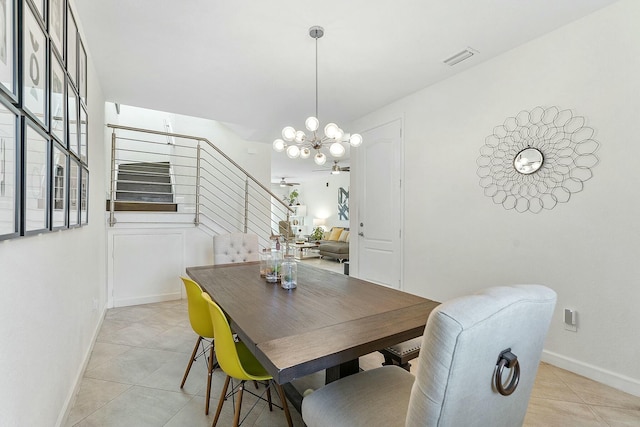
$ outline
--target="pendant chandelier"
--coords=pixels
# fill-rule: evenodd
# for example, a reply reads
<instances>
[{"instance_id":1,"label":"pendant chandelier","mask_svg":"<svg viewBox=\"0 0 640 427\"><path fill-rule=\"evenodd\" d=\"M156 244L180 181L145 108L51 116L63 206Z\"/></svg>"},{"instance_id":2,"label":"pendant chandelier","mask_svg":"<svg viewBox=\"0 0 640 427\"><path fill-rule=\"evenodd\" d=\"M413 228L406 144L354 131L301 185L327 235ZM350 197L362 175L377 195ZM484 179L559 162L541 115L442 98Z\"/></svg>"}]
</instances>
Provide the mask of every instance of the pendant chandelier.
<instances>
[{"instance_id":1,"label":"pendant chandelier","mask_svg":"<svg viewBox=\"0 0 640 427\"><path fill-rule=\"evenodd\" d=\"M273 143L273 149L278 152L286 151L287 157L308 159L315 150L314 161L317 165L323 165L328 157L320 150L329 146L329 152L332 157L337 158L344 156L346 149L343 144L349 143L353 148L361 145L363 140L361 134L347 134L334 123L328 123L324 128L324 135L320 135L319 131L320 123L318 119L318 39L324 35L324 29L319 26L312 26L309 31L309 36L315 39L316 58L315 81L315 116L308 117L305 121L305 126L309 133L287 126L282 131L282 138L276 139Z\"/></svg>"}]
</instances>

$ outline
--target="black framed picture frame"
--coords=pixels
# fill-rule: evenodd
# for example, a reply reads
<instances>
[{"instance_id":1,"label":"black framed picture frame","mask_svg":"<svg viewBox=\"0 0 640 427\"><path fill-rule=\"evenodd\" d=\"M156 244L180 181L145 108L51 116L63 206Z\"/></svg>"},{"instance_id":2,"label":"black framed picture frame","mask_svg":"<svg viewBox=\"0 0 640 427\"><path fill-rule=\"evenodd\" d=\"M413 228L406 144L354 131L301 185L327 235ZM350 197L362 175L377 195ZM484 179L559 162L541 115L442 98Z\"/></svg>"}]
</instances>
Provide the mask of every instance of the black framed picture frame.
<instances>
[{"instance_id":1,"label":"black framed picture frame","mask_svg":"<svg viewBox=\"0 0 640 427\"><path fill-rule=\"evenodd\" d=\"M51 210L52 214L51 219L51 229L56 230L63 229L68 227L68 184L69 156L64 148L56 142L53 143L51 177L52 186L51 197Z\"/></svg>"},{"instance_id":2,"label":"black framed picture frame","mask_svg":"<svg viewBox=\"0 0 640 427\"><path fill-rule=\"evenodd\" d=\"M78 90L81 102L86 105L87 101L87 55L82 41L78 36Z\"/></svg>"},{"instance_id":3,"label":"black framed picture frame","mask_svg":"<svg viewBox=\"0 0 640 427\"><path fill-rule=\"evenodd\" d=\"M31 120L24 118L23 144L24 162L23 179L24 185L22 197L23 205L23 225L24 235L41 233L49 229L50 207L50 141L45 133Z\"/></svg>"},{"instance_id":4,"label":"black framed picture frame","mask_svg":"<svg viewBox=\"0 0 640 427\"><path fill-rule=\"evenodd\" d=\"M49 22L49 27L48 27L51 44L59 56L64 60L65 32L65 19L66 15L65 0L49 0L48 12Z\"/></svg>"},{"instance_id":5,"label":"black framed picture frame","mask_svg":"<svg viewBox=\"0 0 640 427\"><path fill-rule=\"evenodd\" d=\"M31 8L29 1L23 0L23 46L22 83L22 104L25 111L31 114L32 118L41 123L46 130L48 124L47 103L48 93L47 82L48 78L47 69L47 62L48 52L47 37L43 28Z\"/></svg>"},{"instance_id":6,"label":"black framed picture frame","mask_svg":"<svg viewBox=\"0 0 640 427\"><path fill-rule=\"evenodd\" d=\"M88 202L89 180L89 172L87 168L83 167L81 169L80 192L80 225L88 225Z\"/></svg>"},{"instance_id":7,"label":"black framed picture frame","mask_svg":"<svg viewBox=\"0 0 640 427\"><path fill-rule=\"evenodd\" d=\"M20 138L19 113L13 107L0 102L0 240L10 239L19 236L20 230L20 182L18 178L20 173Z\"/></svg>"},{"instance_id":8,"label":"black framed picture frame","mask_svg":"<svg viewBox=\"0 0 640 427\"><path fill-rule=\"evenodd\" d=\"M0 25L3 25L0 29L0 89L10 97L13 101L17 101L17 40L16 31L17 13L15 0L0 0Z\"/></svg>"},{"instance_id":9,"label":"black framed picture frame","mask_svg":"<svg viewBox=\"0 0 640 427\"><path fill-rule=\"evenodd\" d=\"M79 119L78 106L78 97L72 85L68 82L67 87L67 141L69 150L79 157L80 152L79 145L79 136L78 123Z\"/></svg>"},{"instance_id":10,"label":"black framed picture frame","mask_svg":"<svg viewBox=\"0 0 640 427\"><path fill-rule=\"evenodd\" d=\"M57 140L66 148L68 148L66 134L66 128L67 124L66 117L66 74L62 65L62 62L52 48L50 59L50 82L49 86L50 90L49 101L50 99L49 113L50 133Z\"/></svg>"},{"instance_id":11,"label":"black framed picture frame","mask_svg":"<svg viewBox=\"0 0 640 427\"><path fill-rule=\"evenodd\" d=\"M79 119L79 128L80 158L81 162L85 165L88 165L88 119L86 110L85 106L81 104L79 110L80 114Z\"/></svg>"},{"instance_id":12,"label":"black framed picture frame","mask_svg":"<svg viewBox=\"0 0 640 427\"><path fill-rule=\"evenodd\" d=\"M71 81L74 86L77 84L77 25L69 4L67 7L67 31L66 36L67 40L66 57L66 68Z\"/></svg>"},{"instance_id":13,"label":"black framed picture frame","mask_svg":"<svg viewBox=\"0 0 640 427\"><path fill-rule=\"evenodd\" d=\"M81 167L78 161L71 155L69 165L69 215L68 226L71 228L80 226L80 191Z\"/></svg>"}]
</instances>

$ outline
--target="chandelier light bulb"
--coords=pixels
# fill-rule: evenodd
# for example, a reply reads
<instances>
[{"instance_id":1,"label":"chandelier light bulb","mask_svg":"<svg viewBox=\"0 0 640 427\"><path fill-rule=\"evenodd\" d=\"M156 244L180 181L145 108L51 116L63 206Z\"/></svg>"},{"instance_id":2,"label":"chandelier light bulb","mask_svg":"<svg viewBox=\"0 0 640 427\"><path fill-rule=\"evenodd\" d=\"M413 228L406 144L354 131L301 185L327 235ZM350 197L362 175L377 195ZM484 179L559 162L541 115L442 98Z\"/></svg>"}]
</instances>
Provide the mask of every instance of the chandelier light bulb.
<instances>
[{"instance_id":1,"label":"chandelier light bulb","mask_svg":"<svg viewBox=\"0 0 640 427\"><path fill-rule=\"evenodd\" d=\"M304 132L302 131L297 131L295 134L295 142L299 144L301 144L306 138L306 136Z\"/></svg>"},{"instance_id":2,"label":"chandelier light bulb","mask_svg":"<svg viewBox=\"0 0 640 427\"><path fill-rule=\"evenodd\" d=\"M361 145L363 141L363 139L361 135L356 133L351 135L349 141L350 145L354 147L357 147Z\"/></svg>"},{"instance_id":3,"label":"chandelier light bulb","mask_svg":"<svg viewBox=\"0 0 640 427\"><path fill-rule=\"evenodd\" d=\"M273 143L273 148L276 152L280 152L284 151L285 147L285 144L283 140L281 139L275 139Z\"/></svg>"},{"instance_id":4,"label":"chandelier light bulb","mask_svg":"<svg viewBox=\"0 0 640 427\"><path fill-rule=\"evenodd\" d=\"M335 123L330 123L325 126L324 131L325 135L330 139L334 139L336 135L339 128L338 127Z\"/></svg>"},{"instance_id":5,"label":"chandelier light bulb","mask_svg":"<svg viewBox=\"0 0 640 427\"><path fill-rule=\"evenodd\" d=\"M333 157L338 158L342 157L345 153L345 147L339 142L335 142L330 145L330 150L329 148L330 153Z\"/></svg>"},{"instance_id":6,"label":"chandelier light bulb","mask_svg":"<svg viewBox=\"0 0 640 427\"><path fill-rule=\"evenodd\" d=\"M296 158L300 156L300 151L299 147L295 145L292 145L287 148L287 156L290 158Z\"/></svg>"},{"instance_id":7,"label":"chandelier light bulb","mask_svg":"<svg viewBox=\"0 0 640 427\"><path fill-rule=\"evenodd\" d=\"M338 142L342 141L342 139L344 135L344 131L340 128L338 128L334 136L335 141Z\"/></svg>"},{"instance_id":8,"label":"chandelier light bulb","mask_svg":"<svg viewBox=\"0 0 640 427\"><path fill-rule=\"evenodd\" d=\"M324 153L318 152L314 157L314 162L318 165L324 165L326 161L326 156Z\"/></svg>"},{"instance_id":9,"label":"chandelier light bulb","mask_svg":"<svg viewBox=\"0 0 640 427\"><path fill-rule=\"evenodd\" d=\"M306 119L305 124L306 127L309 131L314 132L319 128L319 120L315 117L311 116Z\"/></svg>"},{"instance_id":10,"label":"chandelier light bulb","mask_svg":"<svg viewBox=\"0 0 640 427\"><path fill-rule=\"evenodd\" d=\"M300 151L300 158L302 159L306 159L310 157L311 152L309 148L305 147L303 147Z\"/></svg>"},{"instance_id":11,"label":"chandelier light bulb","mask_svg":"<svg viewBox=\"0 0 640 427\"><path fill-rule=\"evenodd\" d=\"M282 133L283 139L286 141L293 141L296 135L296 132L294 128L290 126L286 126L288 127L283 128Z\"/></svg>"}]
</instances>

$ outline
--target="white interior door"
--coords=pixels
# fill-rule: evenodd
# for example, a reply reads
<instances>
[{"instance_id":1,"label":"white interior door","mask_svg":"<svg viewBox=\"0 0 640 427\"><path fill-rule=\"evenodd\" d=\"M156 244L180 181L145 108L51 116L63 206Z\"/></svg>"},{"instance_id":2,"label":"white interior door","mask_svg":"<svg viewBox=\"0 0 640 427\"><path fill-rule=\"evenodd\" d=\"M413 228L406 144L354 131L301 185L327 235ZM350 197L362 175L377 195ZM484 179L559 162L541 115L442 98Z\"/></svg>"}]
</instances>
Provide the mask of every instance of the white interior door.
<instances>
[{"instance_id":1,"label":"white interior door","mask_svg":"<svg viewBox=\"0 0 640 427\"><path fill-rule=\"evenodd\" d=\"M358 222L352 221L352 226L358 233L358 269L357 276L362 279L399 289L401 285L401 208L402 204L401 185L401 134L402 124L400 119L363 133L364 143L357 149L358 163Z\"/></svg>"}]
</instances>

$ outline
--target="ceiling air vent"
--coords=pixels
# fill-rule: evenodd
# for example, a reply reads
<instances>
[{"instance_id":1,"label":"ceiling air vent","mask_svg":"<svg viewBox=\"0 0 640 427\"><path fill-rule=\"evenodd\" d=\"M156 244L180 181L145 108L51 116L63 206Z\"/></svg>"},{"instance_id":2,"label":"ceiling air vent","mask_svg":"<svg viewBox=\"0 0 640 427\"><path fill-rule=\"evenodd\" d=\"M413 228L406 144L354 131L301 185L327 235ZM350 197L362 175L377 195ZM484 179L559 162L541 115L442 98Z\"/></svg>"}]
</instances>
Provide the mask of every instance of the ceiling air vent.
<instances>
[{"instance_id":1,"label":"ceiling air vent","mask_svg":"<svg viewBox=\"0 0 640 427\"><path fill-rule=\"evenodd\" d=\"M469 47L443 61L446 65L453 66L465 60L470 58L479 52Z\"/></svg>"}]
</instances>

